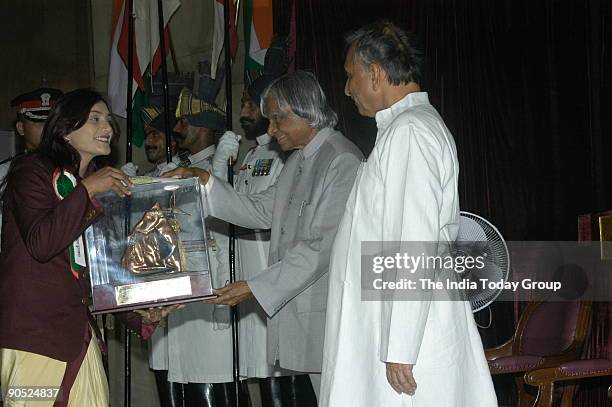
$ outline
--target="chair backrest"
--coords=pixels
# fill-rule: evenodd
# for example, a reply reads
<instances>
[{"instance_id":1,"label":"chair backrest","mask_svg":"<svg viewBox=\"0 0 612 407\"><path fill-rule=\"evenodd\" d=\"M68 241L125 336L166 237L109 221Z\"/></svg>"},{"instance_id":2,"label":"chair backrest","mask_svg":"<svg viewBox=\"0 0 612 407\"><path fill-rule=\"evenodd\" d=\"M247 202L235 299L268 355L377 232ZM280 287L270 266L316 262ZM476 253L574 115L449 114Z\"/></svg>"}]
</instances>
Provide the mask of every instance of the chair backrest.
<instances>
[{"instance_id":1,"label":"chair backrest","mask_svg":"<svg viewBox=\"0 0 612 407\"><path fill-rule=\"evenodd\" d=\"M537 302L528 304L517 326L514 354L521 355L531 355L544 357L558 355L579 346L575 351L580 352L587 333L591 315L591 302Z\"/></svg>"}]
</instances>

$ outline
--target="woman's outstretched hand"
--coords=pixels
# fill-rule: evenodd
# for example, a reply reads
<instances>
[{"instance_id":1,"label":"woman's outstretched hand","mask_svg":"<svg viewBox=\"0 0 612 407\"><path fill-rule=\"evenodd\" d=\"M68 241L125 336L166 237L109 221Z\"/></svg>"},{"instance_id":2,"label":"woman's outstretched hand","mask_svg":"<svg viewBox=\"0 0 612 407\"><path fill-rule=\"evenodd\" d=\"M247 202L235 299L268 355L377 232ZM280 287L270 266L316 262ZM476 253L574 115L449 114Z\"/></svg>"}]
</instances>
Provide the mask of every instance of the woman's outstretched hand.
<instances>
[{"instance_id":1,"label":"woman's outstretched hand","mask_svg":"<svg viewBox=\"0 0 612 407\"><path fill-rule=\"evenodd\" d=\"M104 167L85 178L82 182L86 189L90 197L92 197L97 194L113 190L118 196L123 197L131 194L129 189L132 185L132 184L128 176L120 170L110 167Z\"/></svg>"}]
</instances>

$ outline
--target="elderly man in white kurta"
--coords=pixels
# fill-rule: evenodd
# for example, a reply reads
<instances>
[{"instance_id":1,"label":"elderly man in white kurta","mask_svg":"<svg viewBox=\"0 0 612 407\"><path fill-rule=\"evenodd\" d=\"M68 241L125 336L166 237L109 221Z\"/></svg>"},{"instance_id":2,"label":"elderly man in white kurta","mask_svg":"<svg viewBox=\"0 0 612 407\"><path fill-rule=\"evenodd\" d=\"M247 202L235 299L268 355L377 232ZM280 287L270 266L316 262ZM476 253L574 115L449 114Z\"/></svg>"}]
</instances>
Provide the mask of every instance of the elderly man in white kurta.
<instances>
[{"instance_id":1,"label":"elderly man in white kurta","mask_svg":"<svg viewBox=\"0 0 612 407\"><path fill-rule=\"evenodd\" d=\"M378 129L376 143L367 161L360 169L347 204L332 251L320 406L451 407L495 407L497 403L481 341L468 303L461 301L363 301L361 278L361 241L393 242L440 242L443 246L457 237L459 216L459 201L457 188L458 164L453 137L419 85L422 59L408 34L391 23L382 21L365 27L348 37L349 46L345 66L347 77L345 93L352 97L361 114L375 117Z\"/></svg>"}]
</instances>

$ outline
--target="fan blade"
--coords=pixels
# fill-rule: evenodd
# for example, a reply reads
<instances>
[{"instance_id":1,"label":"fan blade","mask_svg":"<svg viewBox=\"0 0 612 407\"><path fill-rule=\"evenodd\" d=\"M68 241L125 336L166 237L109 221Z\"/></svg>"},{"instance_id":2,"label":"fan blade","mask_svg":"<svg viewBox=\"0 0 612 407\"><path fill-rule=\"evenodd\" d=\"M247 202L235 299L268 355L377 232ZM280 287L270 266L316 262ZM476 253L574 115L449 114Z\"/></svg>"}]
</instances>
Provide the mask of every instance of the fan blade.
<instances>
[{"instance_id":1,"label":"fan blade","mask_svg":"<svg viewBox=\"0 0 612 407\"><path fill-rule=\"evenodd\" d=\"M458 235L456 241L487 241L487 237L485 232L483 228L474 220L469 218L462 215L460 218Z\"/></svg>"},{"instance_id":2,"label":"fan blade","mask_svg":"<svg viewBox=\"0 0 612 407\"><path fill-rule=\"evenodd\" d=\"M481 269L475 268L473 269L468 277L470 281L475 281L480 283L480 279L484 279L488 281L504 281L504 273L502 269L496 264L489 262L485 262L485 266Z\"/></svg>"}]
</instances>

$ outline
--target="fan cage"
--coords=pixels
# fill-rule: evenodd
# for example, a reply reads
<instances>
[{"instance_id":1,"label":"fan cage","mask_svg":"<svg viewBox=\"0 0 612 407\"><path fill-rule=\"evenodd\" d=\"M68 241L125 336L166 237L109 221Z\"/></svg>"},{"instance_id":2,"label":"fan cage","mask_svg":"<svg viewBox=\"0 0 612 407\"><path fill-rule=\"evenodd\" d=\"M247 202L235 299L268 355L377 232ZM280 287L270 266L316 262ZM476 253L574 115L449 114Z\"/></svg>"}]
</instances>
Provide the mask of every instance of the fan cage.
<instances>
[{"instance_id":1,"label":"fan cage","mask_svg":"<svg viewBox=\"0 0 612 407\"><path fill-rule=\"evenodd\" d=\"M486 237L487 247L487 262L497 265L502 272L504 284L506 282L509 274L510 266L510 255L506 244L502 235L496 227L487 220L480 216L466 211L461 211L460 216L475 222L481 227L484 232ZM468 296L472 309L474 313L481 310L491 304L501 294L501 289L495 290L486 289L474 294Z\"/></svg>"}]
</instances>

